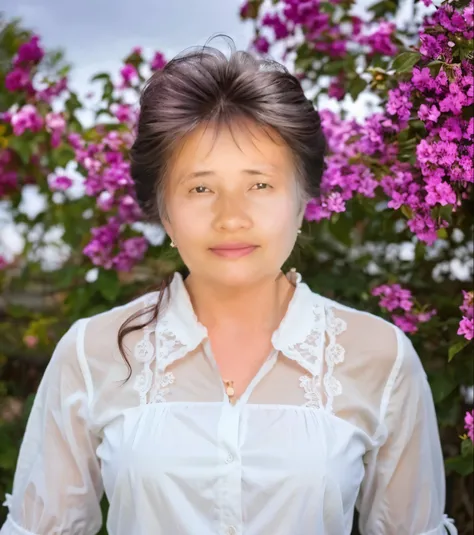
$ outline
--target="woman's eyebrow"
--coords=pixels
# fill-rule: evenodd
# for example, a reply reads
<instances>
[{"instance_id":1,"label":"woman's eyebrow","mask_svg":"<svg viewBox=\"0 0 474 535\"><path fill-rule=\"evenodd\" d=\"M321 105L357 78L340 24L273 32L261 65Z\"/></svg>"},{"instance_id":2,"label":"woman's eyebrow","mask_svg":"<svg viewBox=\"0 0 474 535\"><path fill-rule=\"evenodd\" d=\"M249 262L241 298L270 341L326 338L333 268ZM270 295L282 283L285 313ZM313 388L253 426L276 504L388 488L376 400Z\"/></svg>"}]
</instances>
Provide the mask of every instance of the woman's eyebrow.
<instances>
[{"instance_id":1,"label":"woman's eyebrow","mask_svg":"<svg viewBox=\"0 0 474 535\"><path fill-rule=\"evenodd\" d=\"M241 173L245 174L254 175L269 175L276 170L276 166L267 166L263 167L259 166L260 167L242 169ZM217 174L211 170L201 170L199 171L191 172L183 176L180 182L185 182L192 179L197 178L208 176L213 176Z\"/></svg>"}]
</instances>

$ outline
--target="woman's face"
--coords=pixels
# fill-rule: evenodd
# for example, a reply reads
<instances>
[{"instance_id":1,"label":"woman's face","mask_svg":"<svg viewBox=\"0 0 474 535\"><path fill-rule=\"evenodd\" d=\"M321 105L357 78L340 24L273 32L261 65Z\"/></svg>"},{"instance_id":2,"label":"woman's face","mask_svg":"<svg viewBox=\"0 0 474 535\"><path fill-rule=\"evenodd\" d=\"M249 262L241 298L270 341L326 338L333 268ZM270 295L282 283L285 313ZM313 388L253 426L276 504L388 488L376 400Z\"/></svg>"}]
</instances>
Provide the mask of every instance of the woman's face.
<instances>
[{"instance_id":1,"label":"woman's face","mask_svg":"<svg viewBox=\"0 0 474 535\"><path fill-rule=\"evenodd\" d=\"M183 260L193 277L228 286L256 284L266 278L276 278L293 247L304 212L304 207L298 192L292 155L287 145L272 132L277 144L258 126L247 122L248 129L236 124L231 130L223 126L215 137L214 126L200 127L187 137L173 159L165 196L167 215L164 222L165 229L176 245Z\"/></svg>"}]
</instances>

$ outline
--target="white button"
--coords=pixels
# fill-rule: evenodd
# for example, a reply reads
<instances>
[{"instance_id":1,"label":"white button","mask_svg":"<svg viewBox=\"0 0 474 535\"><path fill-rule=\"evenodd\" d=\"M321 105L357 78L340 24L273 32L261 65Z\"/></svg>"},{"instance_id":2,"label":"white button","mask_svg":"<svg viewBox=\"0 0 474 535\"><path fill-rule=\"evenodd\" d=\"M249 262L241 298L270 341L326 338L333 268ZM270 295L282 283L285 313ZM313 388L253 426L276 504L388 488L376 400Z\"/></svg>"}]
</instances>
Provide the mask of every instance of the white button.
<instances>
[{"instance_id":1,"label":"white button","mask_svg":"<svg viewBox=\"0 0 474 535\"><path fill-rule=\"evenodd\" d=\"M234 460L234 456L230 453L229 453L226 458L225 462L228 464L232 463Z\"/></svg>"},{"instance_id":2,"label":"white button","mask_svg":"<svg viewBox=\"0 0 474 535\"><path fill-rule=\"evenodd\" d=\"M231 526L230 525L227 529L227 535L236 535L237 531L235 527Z\"/></svg>"}]
</instances>

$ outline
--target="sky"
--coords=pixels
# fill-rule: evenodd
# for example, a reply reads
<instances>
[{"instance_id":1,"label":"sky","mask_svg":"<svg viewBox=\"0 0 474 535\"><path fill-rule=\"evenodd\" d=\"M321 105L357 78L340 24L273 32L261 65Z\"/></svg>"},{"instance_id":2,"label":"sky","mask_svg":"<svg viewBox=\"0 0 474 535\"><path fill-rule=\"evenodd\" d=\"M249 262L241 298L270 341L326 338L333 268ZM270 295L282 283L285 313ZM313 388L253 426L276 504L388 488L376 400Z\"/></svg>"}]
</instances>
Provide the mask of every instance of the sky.
<instances>
[{"instance_id":1,"label":"sky","mask_svg":"<svg viewBox=\"0 0 474 535\"><path fill-rule=\"evenodd\" d=\"M241 0L87 0L73 2L62 0L2 0L2 10L8 18L20 16L25 26L38 32L46 48L63 48L69 61L73 64L72 81L78 88L83 88L92 75L101 71L117 71L123 59L137 44L147 50L160 50L169 59L187 47L204 44L215 33L224 33L233 38L238 48L247 48L253 31L251 23L243 23L238 16Z\"/></svg>"}]
</instances>

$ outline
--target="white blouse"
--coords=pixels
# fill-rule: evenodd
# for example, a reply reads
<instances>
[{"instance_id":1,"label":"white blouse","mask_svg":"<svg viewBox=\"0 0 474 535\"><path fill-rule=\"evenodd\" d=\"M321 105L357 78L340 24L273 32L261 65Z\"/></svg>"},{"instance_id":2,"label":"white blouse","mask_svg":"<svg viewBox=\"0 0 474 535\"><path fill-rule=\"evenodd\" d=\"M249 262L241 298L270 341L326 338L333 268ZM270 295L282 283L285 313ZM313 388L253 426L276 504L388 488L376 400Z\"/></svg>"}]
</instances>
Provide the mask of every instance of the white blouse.
<instances>
[{"instance_id":1,"label":"white blouse","mask_svg":"<svg viewBox=\"0 0 474 535\"><path fill-rule=\"evenodd\" d=\"M272 338L273 350L238 402L230 403L211 351L206 329L196 318L181 275L175 274L171 287L171 297L156 324L130 334L124 340L131 354L132 377L124 383L128 370L117 348L118 327L134 312L156 302L159 293L150 293L128 304L76 322L59 342L39 387L20 452L12 495L7 495L8 519L0 531L0 535L93 535L103 524L99 505L104 488L110 505L107 521L108 535L350 535L355 506L360 512L360 532L365 535L437 535L458 533L452 520L443 514L445 503L445 476L433 400L424 370L410 341L397 327L373 315L343 306L311 291L306 284L299 282L286 314Z\"/></svg>"}]
</instances>

